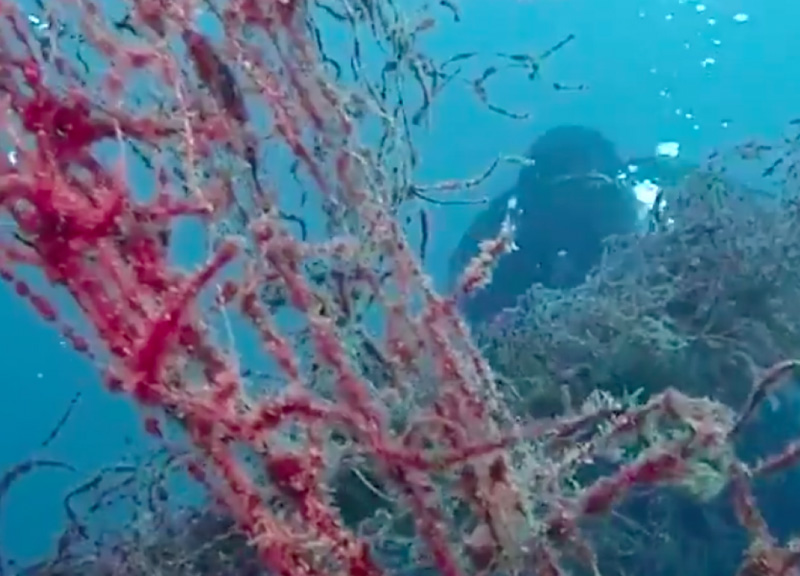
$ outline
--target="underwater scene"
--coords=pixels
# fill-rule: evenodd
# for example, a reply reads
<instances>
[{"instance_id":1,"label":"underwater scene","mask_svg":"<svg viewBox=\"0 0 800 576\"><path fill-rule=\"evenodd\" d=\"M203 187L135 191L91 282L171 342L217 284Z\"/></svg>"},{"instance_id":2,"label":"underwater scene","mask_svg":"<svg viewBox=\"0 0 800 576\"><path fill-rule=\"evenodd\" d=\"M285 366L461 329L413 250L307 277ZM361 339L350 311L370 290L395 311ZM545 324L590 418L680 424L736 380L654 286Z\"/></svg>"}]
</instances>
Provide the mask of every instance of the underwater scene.
<instances>
[{"instance_id":1,"label":"underwater scene","mask_svg":"<svg viewBox=\"0 0 800 576\"><path fill-rule=\"evenodd\" d=\"M800 52L800 2L738 0L150 0L0 0L0 576L800 576L800 78L790 60Z\"/></svg>"}]
</instances>

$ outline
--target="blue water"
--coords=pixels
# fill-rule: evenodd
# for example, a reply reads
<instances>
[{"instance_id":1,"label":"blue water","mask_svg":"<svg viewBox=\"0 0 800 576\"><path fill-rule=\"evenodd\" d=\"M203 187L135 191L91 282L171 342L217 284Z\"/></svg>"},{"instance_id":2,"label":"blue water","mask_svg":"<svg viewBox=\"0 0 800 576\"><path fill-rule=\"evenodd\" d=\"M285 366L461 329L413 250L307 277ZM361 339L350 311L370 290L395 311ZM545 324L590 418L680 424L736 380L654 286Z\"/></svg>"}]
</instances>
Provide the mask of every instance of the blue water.
<instances>
[{"instance_id":1,"label":"blue water","mask_svg":"<svg viewBox=\"0 0 800 576\"><path fill-rule=\"evenodd\" d=\"M566 122L594 126L616 142L623 156L649 156L660 141L679 141L681 157L697 162L713 149L728 147L751 136L778 137L790 119L800 114L800 80L793 57L800 52L796 24L800 19L800 3L786 1L758 2L751 0L697 2L597 0L465 0L461 2L463 20L459 25L447 24L447 14L428 38L428 51L444 56L461 51L540 53L572 32L577 39L550 59L543 68L541 80L532 83L511 75L501 76L489 86L493 100L506 108L532 113L531 121L516 121L489 113L464 85L451 86L434 105L430 133L417 141L422 160L417 179L422 182L473 176L482 171L499 153L520 154L547 128ZM0 471L31 455L78 390L84 395L72 420L47 455L73 463L79 471L75 474L57 471L37 474L18 484L5 502L0 529L0 542L7 553L30 559L49 550L62 519L62 492L85 478L92 471L129 453L126 437L142 442L139 420L127 400L112 397L101 388L94 369L68 349L53 330L43 324L4 286L0 286L0 346L2 366L0 414ZM443 264L479 206L429 206L432 234L427 263L439 284L444 285ZM505 166L472 195L478 197L500 193L515 181L516 168ZM589 85L589 91L554 92L552 82ZM747 22L736 21L736 14L747 14Z\"/></svg>"}]
</instances>

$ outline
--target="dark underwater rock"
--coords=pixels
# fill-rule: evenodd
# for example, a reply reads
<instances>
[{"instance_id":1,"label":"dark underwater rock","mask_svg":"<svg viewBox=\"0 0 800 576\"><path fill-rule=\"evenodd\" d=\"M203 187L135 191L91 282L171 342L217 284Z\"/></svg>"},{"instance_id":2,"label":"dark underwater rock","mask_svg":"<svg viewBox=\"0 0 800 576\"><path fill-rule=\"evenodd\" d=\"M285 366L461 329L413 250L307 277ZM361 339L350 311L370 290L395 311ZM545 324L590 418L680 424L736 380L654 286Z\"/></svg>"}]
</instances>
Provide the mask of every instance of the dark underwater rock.
<instances>
[{"instance_id":1,"label":"dark underwater rock","mask_svg":"<svg viewBox=\"0 0 800 576\"><path fill-rule=\"evenodd\" d=\"M486 210L478 216L462 239L451 260L451 277L455 277L478 251L479 242L496 235L509 212L510 203L514 205L511 216L516 228L517 250L501 259L490 286L463 303L463 310L468 319L473 322L489 319L505 308L513 306L519 296L536 282L551 288L569 288L582 283L589 271L599 263L603 248L603 240L612 235L635 232L638 220L638 205L634 194L616 178L626 168L613 144L596 130L579 126L560 126L548 131L534 142L526 156L536 162L521 171L516 185L492 201Z\"/></svg>"}]
</instances>

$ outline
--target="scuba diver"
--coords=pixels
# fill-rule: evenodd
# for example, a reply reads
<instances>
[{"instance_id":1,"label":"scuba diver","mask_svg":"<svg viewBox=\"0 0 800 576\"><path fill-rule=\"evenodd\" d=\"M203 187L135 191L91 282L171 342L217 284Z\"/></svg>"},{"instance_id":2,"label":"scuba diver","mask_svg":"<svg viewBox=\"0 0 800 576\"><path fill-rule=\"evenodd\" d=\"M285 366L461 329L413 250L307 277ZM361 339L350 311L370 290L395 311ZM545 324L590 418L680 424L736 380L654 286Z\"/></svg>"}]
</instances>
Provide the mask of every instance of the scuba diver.
<instances>
[{"instance_id":1,"label":"scuba diver","mask_svg":"<svg viewBox=\"0 0 800 576\"><path fill-rule=\"evenodd\" d=\"M603 249L603 241L610 236L633 233L640 224L641 205L634 192L619 176L627 170L613 143L596 130L580 126L559 126L548 131L534 142L526 156L535 163L522 169L516 185L493 200L471 225L450 260L450 276L454 281L469 260L477 254L480 241L495 236L506 216L510 216L516 228L515 242L518 249L502 257L495 269L491 284L462 303L462 311L471 323L489 319L505 308L514 306L518 297L536 282L553 289L571 288L582 283L590 270L599 263Z\"/></svg>"},{"instance_id":2,"label":"scuba diver","mask_svg":"<svg viewBox=\"0 0 800 576\"><path fill-rule=\"evenodd\" d=\"M471 258L477 255L480 241L496 236L505 218L510 217L516 229L515 242L518 249L502 257L496 267L491 284L462 302L462 311L471 324L490 319L504 309L515 306L517 299L536 283L554 289L568 289L582 284L590 271L599 264L604 248L604 241L611 236L630 234L665 225L658 219L663 208L662 190L677 185L691 177L702 183L715 177L697 166L677 158L677 144L667 143L676 150L666 153L657 150L656 155L623 161L613 143L596 130L580 126L563 125L549 130L535 141L526 156L535 162L521 170L517 183L509 190L500 195L473 221L450 259L450 280L454 282ZM774 198L771 194L725 180L725 188L747 195Z\"/></svg>"}]
</instances>

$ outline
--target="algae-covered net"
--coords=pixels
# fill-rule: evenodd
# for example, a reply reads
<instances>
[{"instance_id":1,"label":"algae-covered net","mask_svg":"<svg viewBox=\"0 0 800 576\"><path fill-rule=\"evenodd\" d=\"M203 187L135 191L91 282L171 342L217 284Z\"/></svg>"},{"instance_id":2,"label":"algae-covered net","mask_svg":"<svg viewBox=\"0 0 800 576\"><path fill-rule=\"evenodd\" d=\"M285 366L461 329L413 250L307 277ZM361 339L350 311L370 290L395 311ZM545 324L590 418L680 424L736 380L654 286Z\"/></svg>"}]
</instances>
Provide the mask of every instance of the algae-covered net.
<instances>
[{"instance_id":1,"label":"algae-covered net","mask_svg":"<svg viewBox=\"0 0 800 576\"><path fill-rule=\"evenodd\" d=\"M564 407L560 387L567 387L577 402L598 387L618 395L642 390L651 395L679 382L682 391L711 396L732 406L740 406L750 392L752 378L765 368L790 355L798 346L797 276L800 271L797 228L797 187L793 178L772 195L758 194L726 177L721 159L716 159L661 191L649 220L647 233L609 238L603 260L582 285L572 290L549 290L534 285L517 304L478 330L476 336L507 377L524 385L532 410L547 413ZM792 154L779 147L769 157L790 163Z\"/></svg>"},{"instance_id":2,"label":"algae-covered net","mask_svg":"<svg viewBox=\"0 0 800 576\"><path fill-rule=\"evenodd\" d=\"M739 462L731 446L764 398L796 371L797 361L783 359L752 378L752 390L741 411L668 388L646 400L593 392L569 413L544 418L512 411L515 401L480 351L457 310L457 300L486 285L493 262L513 247L514 224L510 217L467 266L453 294L436 293L397 217L407 203L477 182L482 177L427 186L414 184L415 138L443 90L465 89L495 114L522 118L490 98L489 81L502 71L519 71L534 80L543 61L572 40L571 35L534 55L506 53L486 59L468 50L433 60L417 44L443 20L458 23L459 7L448 1L401 6L383 0L310 2L296 0L207 2L132 0L109 5L71 0L41 7L35 18L12 2L0 1L1 202L4 234L0 248L0 277L95 367L108 389L127 396L143 409L144 427L164 448L150 460L110 467L65 497L68 525L52 558L30 569L35 573L134 573L259 572L287 575L340 573L360 576L430 570L443 574L600 572L591 522L608 514L635 487L674 486L708 499L728 486L751 541L740 574L789 574L799 557L794 541L784 546L771 536L750 495L750 479L787 467L799 452L795 445L759 466ZM131 490L140 512L131 535L93 540L90 519L110 493ZM192 514L162 506L170 494L163 476L181 469L205 489L209 500ZM48 463L30 459L3 476L1 495L21 476ZM245 338L259 342L255 359L242 353ZM373 509L356 511L345 503L373 498ZM77 502L89 498L81 514Z\"/></svg>"}]
</instances>

